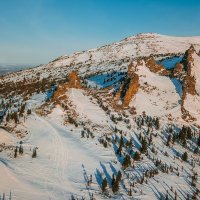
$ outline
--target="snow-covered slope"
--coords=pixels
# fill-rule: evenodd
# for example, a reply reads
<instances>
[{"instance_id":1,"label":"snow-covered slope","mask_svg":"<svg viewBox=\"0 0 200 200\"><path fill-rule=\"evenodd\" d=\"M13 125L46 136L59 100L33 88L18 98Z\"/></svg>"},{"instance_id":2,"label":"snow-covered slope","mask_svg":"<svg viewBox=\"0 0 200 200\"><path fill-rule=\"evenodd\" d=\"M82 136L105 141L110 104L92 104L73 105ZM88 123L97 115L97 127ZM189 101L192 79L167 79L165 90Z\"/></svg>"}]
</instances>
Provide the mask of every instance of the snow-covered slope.
<instances>
[{"instance_id":1,"label":"snow-covered slope","mask_svg":"<svg viewBox=\"0 0 200 200\"><path fill-rule=\"evenodd\" d=\"M136 108L137 115L138 114L142 114L144 110L144 113L145 111L147 115L159 116L168 115L175 112L179 111L179 117L181 114L180 109L181 111L180 102L181 98L176 91L176 87L175 86L169 77L162 76L158 74L152 72L146 67L144 61L142 64L137 66L137 70L136 72L139 76L139 90L135 96L133 98L131 104L130 102L130 107L132 106Z\"/></svg>"}]
</instances>

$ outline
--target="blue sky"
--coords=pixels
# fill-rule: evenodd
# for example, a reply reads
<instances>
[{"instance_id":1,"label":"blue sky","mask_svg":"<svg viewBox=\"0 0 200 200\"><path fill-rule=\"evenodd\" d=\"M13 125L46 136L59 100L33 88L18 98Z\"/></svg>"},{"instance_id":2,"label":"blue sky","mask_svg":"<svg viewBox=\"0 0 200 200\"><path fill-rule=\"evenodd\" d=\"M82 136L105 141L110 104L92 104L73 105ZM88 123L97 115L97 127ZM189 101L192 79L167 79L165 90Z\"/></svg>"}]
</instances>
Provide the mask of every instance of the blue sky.
<instances>
[{"instance_id":1,"label":"blue sky","mask_svg":"<svg viewBox=\"0 0 200 200\"><path fill-rule=\"evenodd\" d=\"M132 35L143 32L153 32L170 35L185 36L200 35L200 0L0 0L0 63L37 64L46 63L61 55L96 47L119 40Z\"/></svg>"}]
</instances>

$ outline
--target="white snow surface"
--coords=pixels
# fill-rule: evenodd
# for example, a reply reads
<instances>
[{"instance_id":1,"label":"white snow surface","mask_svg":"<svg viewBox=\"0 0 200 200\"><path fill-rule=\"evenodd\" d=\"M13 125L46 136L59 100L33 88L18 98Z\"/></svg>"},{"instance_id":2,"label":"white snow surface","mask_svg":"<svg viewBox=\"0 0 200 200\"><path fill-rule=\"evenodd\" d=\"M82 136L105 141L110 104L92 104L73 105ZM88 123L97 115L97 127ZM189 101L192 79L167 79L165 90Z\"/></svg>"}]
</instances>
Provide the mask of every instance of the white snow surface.
<instances>
[{"instance_id":1,"label":"white snow surface","mask_svg":"<svg viewBox=\"0 0 200 200\"><path fill-rule=\"evenodd\" d=\"M77 111L81 118L85 118L86 122L88 120L94 123L94 124L103 125L101 126L107 125L107 117L105 113L99 106L92 102L91 101L88 96L84 95L84 91L80 89L71 88L70 90L69 88L68 94L69 98L74 106L75 106L75 110Z\"/></svg>"},{"instance_id":2,"label":"white snow surface","mask_svg":"<svg viewBox=\"0 0 200 200\"><path fill-rule=\"evenodd\" d=\"M79 194L82 196L88 196L88 192L84 190L85 182L83 174L88 172L88 175L93 174L96 168L99 167L100 162L106 163L115 155L111 152L109 152L100 147L95 147L96 145L80 138L80 132L78 131L73 132L62 124L63 120L63 112L59 106L45 119L34 114L28 118L26 125L30 134L27 138L23 140L23 143L25 155L16 157L16 159L12 158L6 158L6 155L2 155L0 161L0 171L1 175L0 184L0 194L6 193L7 194L11 191L13 195L13 199L20 200L25 199L29 200L38 199L43 200L50 199L54 200L61 199L70 199L71 193ZM33 147L38 147L38 157L35 159L31 158L32 151ZM0 128L0 136L5 133Z\"/></svg>"},{"instance_id":3,"label":"white snow surface","mask_svg":"<svg viewBox=\"0 0 200 200\"><path fill-rule=\"evenodd\" d=\"M180 97L177 93L176 90L175 86L172 82L170 78L163 76L161 76L157 74L152 72L146 67L144 63L143 64L143 65L137 67L137 71L136 72L139 76L139 90L135 96L133 98L130 104L130 107L133 106L136 108L137 114L142 114L143 111L145 111L147 115L158 116L164 116L178 111L180 116L181 114L181 108L179 103Z\"/></svg>"}]
</instances>

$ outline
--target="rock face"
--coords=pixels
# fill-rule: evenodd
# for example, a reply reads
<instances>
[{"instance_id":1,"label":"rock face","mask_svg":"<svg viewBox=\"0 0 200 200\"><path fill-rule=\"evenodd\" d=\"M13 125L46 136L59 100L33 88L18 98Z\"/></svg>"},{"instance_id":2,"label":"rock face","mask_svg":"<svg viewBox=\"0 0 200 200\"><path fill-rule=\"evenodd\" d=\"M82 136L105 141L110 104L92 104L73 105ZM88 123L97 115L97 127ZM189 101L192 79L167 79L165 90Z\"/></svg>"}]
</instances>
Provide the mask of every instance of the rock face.
<instances>
[{"instance_id":1,"label":"rock face","mask_svg":"<svg viewBox=\"0 0 200 200\"><path fill-rule=\"evenodd\" d=\"M161 65L157 64L154 58L152 57L147 57L149 58L142 59L138 59L130 64L128 68L128 77L123 86L121 89L121 97L123 100L123 107L127 108L132 99L134 95L136 95L139 89L140 84L139 83L139 76L137 73L139 67L144 66L148 68L152 73L154 73L165 76L169 76L171 72L167 70Z\"/></svg>"},{"instance_id":2,"label":"rock face","mask_svg":"<svg viewBox=\"0 0 200 200\"><path fill-rule=\"evenodd\" d=\"M55 92L53 98L53 99L57 104L61 104L61 102L65 101L67 99L66 92L67 92L69 88L74 88L81 89L81 85L80 80L76 71L71 72L68 76L68 82L63 84L60 84L58 88Z\"/></svg>"},{"instance_id":3,"label":"rock face","mask_svg":"<svg viewBox=\"0 0 200 200\"><path fill-rule=\"evenodd\" d=\"M75 88L80 89L81 87L80 78L79 80L78 73L76 71L72 71L69 75L68 78L69 76L69 87L71 88Z\"/></svg>"},{"instance_id":4,"label":"rock face","mask_svg":"<svg viewBox=\"0 0 200 200\"><path fill-rule=\"evenodd\" d=\"M200 80L199 76L200 72L200 58L198 54L196 52L193 46L192 46L188 49L190 50L187 50L183 59L183 65L186 72L186 75L183 82L183 89L182 104L182 108L183 118L186 119L190 119L194 120L196 115L199 114L200 114L200 107L199 103L200 97L199 98L200 92Z\"/></svg>"},{"instance_id":5,"label":"rock face","mask_svg":"<svg viewBox=\"0 0 200 200\"><path fill-rule=\"evenodd\" d=\"M176 78L177 78L182 81L186 72L185 73L184 67L182 63L177 63L175 66L175 67L172 72L172 76Z\"/></svg>"},{"instance_id":6,"label":"rock face","mask_svg":"<svg viewBox=\"0 0 200 200\"><path fill-rule=\"evenodd\" d=\"M146 67L148 67L151 72L160 74L161 75L169 76L171 72L170 71L165 69L162 65L156 63L155 59L152 57L148 57L144 60L145 62Z\"/></svg>"},{"instance_id":7,"label":"rock face","mask_svg":"<svg viewBox=\"0 0 200 200\"><path fill-rule=\"evenodd\" d=\"M196 95L197 93L197 92L195 88L196 82L194 75L193 73L192 75L192 70L194 63L194 57L192 57L196 54L197 55L195 50L193 46L191 46L189 50L187 50L185 55L183 59L183 62L185 70L187 71L183 86L183 93L185 94L189 93L187 94Z\"/></svg>"},{"instance_id":8,"label":"rock face","mask_svg":"<svg viewBox=\"0 0 200 200\"><path fill-rule=\"evenodd\" d=\"M139 77L135 72L131 72L131 70L128 70L128 87L125 94L123 102L123 106L126 107L128 107L131 100L134 95L138 92L139 86ZM130 64L129 69L132 67Z\"/></svg>"}]
</instances>

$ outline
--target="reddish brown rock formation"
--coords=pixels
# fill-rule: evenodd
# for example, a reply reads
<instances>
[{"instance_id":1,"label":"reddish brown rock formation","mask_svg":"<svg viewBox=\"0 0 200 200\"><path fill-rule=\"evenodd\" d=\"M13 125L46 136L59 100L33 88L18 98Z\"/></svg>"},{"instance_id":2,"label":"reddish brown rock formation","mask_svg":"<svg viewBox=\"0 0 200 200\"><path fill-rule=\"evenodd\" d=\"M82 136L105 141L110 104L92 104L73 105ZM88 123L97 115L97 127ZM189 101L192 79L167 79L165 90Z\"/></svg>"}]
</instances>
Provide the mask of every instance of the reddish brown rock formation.
<instances>
[{"instance_id":1,"label":"reddish brown rock formation","mask_svg":"<svg viewBox=\"0 0 200 200\"><path fill-rule=\"evenodd\" d=\"M67 98L66 93L67 92L69 88L74 88L81 89L81 85L80 80L76 71L71 72L68 76L68 80L70 80L66 83L62 84L60 84L58 88L55 92L53 98L54 102L59 104L60 103L66 99Z\"/></svg>"},{"instance_id":2,"label":"reddish brown rock formation","mask_svg":"<svg viewBox=\"0 0 200 200\"><path fill-rule=\"evenodd\" d=\"M165 76L169 76L171 72L168 70L167 70L161 65L157 63L156 62L154 58L153 57L149 57L145 59L146 68L147 66L151 72L160 74L161 75Z\"/></svg>"},{"instance_id":3,"label":"reddish brown rock formation","mask_svg":"<svg viewBox=\"0 0 200 200\"><path fill-rule=\"evenodd\" d=\"M138 92L139 86L139 76L135 73L131 75L129 85L124 97L123 104L124 107L128 107L131 100L134 95Z\"/></svg>"},{"instance_id":4,"label":"reddish brown rock formation","mask_svg":"<svg viewBox=\"0 0 200 200\"><path fill-rule=\"evenodd\" d=\"M172 73L173 77L175 77L181 79L182 79L183 76L185 72L183 64L179 63L178 62L175 66L175 68L174 68Z\"/></svg>"},{"instance_id":5,"label":"reddish brown rock formation","mask_svg":"<svg viewBox=\"0 0 200 200\"><path fill-rule=\"evenodd\" d=\"M186 52L184 57L183 60L183 64L186 71L186 76L183 82L183 89L182 102L181 109L183 116L181 116L185 119L188 118L192 120L194 120L194 119L184 107L184 102L186 98L187 94L193 95L198 95L195 87L196 83L194 76L192 76L191 71L192 71L193 59L193 54L196 53L196 52L193 46L191 46Z\"/></svg>"},{"instance_id":6,"label":"reddish brown rock formation","mask_svg":"<svg viewBox=\"0 0 200 200\"><path fill-rule=\"evenodd\" d=\"M69 74L68 78L69 76L69 87L72 88L81 88L81 85L80 80L76 71L73 71Z\"/></svg>"},{"instance_id":7,"label":"reddish brown rock formation","mask_svg":"<svg viewBox=\"0 0 200 200\"><path fill-rule=\"evenodd\" d=\"M139 86L139 77L136 73L135 74L137 65L135 65L132 63L131 63L128 68L128 76L125 82L121 87L119 92L117 93L117 97L121 97L123 102L123 107L128 107L131 100L134 95L138 92ZM141 61L137 61L139 62ZM140 63L136 63L138 64Z\"/></svg>"}]
</instances>

